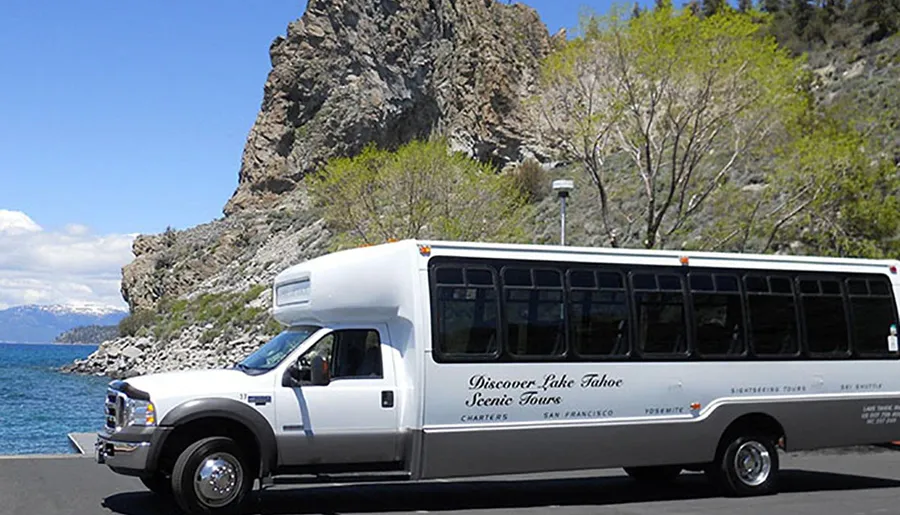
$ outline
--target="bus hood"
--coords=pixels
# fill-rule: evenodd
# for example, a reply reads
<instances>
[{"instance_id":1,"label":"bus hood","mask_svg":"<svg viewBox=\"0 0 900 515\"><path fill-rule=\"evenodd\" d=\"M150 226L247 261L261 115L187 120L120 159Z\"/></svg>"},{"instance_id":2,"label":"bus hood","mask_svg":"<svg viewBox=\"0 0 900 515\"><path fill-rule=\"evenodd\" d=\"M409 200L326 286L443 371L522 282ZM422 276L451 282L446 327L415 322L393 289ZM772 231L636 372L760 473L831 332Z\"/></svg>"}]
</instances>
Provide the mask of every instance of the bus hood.
<instances>
[{"instance_id":1,"label":"bus hood","mask_svg":"<svg viewBox=\"0 0 900 515\"><path fill-rule=\"evenodd\" d=\"M160 416L176 405L189 400L213 397L239 399L241 394L270 390L272 386L268 375L249 375L237 369L217 369L215 370L195 370L161 373L134 377L124 381L133 387L147 393L157 409Z\"/></svg>"}]
</instances>

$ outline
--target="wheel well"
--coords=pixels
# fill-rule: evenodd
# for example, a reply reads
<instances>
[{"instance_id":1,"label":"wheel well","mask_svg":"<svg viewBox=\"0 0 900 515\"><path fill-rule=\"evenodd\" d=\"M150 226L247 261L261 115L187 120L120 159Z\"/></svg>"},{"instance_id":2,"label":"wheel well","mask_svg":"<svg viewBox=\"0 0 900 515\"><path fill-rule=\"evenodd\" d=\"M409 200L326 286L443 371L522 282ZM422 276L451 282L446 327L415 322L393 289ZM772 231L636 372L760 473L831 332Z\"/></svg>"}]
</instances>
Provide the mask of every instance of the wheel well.
<instances>
[{"instance_id":1,"label":"wheel well","mask_svg":"<svg viewBox=\"0 0 900 515\"><path fill-rule=\"evenodd\" d=\"M203 438L218 436L232 438L247 454L247 460L251 469L252 477L257 477L260 467L260 445L254 433L245 425L232 419L221 417L205 417L177 426L164 441L157 465L157 469L165 474L170 475L178 456L191 444Z\"/></svg>"},{"instance_id":2,"label":"wheel well","mask_svg":"<svg viewBox=\"0 0 900 515\"><path fill-rule=\"evenodd\" d=\"M763 413L753 413L743 415L734 420L726 429L723 433L720 439L718 448L721 449L733 435L750 432L756 432L771 437L779 446L784 447L786 444L786 436L782 425L773 416Z\"/></svg>"}]
</instances>

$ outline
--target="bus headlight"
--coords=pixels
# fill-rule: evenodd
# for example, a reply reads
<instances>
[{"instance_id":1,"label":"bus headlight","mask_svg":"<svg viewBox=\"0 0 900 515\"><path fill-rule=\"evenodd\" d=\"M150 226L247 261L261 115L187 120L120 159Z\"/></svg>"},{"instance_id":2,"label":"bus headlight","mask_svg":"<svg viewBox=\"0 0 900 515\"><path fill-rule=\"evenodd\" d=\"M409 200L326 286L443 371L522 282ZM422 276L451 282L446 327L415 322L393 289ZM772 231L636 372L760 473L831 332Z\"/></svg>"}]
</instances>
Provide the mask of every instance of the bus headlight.
<instances>
[{"instance_id":1,"label":"bus headlight","mask_svg":"<svg viewBox=\"0 0 900 515\"><path fill-rule=\"evenodd\" d=\"M125 404L125 412L124 420L125 426L156 426L156 413L155 406L149 401L128 399Z\"/></svg>"}]
</instances>

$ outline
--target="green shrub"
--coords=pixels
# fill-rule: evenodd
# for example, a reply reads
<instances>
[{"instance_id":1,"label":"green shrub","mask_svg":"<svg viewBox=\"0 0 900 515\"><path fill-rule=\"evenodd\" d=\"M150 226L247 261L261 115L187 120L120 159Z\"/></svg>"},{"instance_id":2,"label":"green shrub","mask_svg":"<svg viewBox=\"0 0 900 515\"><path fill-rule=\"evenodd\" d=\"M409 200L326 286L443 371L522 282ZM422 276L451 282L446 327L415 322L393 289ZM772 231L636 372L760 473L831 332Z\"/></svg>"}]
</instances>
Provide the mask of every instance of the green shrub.
<instances>
[{"instance_id":1,"label":"green shrub","mask_svg":"<svg viewBox=\"0 0 900 515\"><path fill-rule=\"evenodd\" d=\"M143 328L149 327L156 322L157 316L153 311L144 309L138 309L121 320L118 325L118 333L120 337L135 336Z\"/></svg>"}]
</instances>

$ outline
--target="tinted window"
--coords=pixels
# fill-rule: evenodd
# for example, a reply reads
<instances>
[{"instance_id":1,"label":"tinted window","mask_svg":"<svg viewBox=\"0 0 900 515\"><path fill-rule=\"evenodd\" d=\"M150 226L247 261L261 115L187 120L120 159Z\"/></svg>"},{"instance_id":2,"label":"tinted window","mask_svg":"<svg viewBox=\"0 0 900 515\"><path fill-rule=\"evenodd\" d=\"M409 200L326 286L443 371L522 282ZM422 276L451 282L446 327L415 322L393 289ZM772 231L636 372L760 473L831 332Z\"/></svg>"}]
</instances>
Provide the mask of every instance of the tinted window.
<instances>
[{"instance_id":1,"label":"tinted window","mask_svg":"<svg viewBox=\"0 0 900 515\"><path fill-rule=\"evenodd\" d=\"M634 274L632 277L632 284L634 289L641 290L657 290L656 276L652 274Z\"/></svg>"},{"instance_id":2,"label":"tinted window","mask_svg":"<svg viewBox=\"0 0 900 515\"><path fill-rule=\"evenodd\" d=\"M896 310L893 298L890 294L888 282L882 279L872 279L868 281L862 280L848 280L849 299L851 315L853 319L853 332L854 348L858 354L871 356L888 354L887 338L890 334L890 328L892 324L897 324ZM873 286L872 291L887 292L883 294L868 294L869 286Z\"/></svg>"},{"instance_id":3,"label":"tinted window","mask_svg":"<svg viewBox=\"0 0 900 515\"><path fill-rule=\"evenodd\" d=\"M333 337L333 361L330 365L331 378L382 378L382 364L380 344L380 339L376 330L342 330L333 332L329 337Z\"/></svg>"},{"instance_id":4,"label":"tinted window","mask_svg":"<svg viewBox=\"0 0 900 515\"><path fill-rule=\"evenodd\" d=\"M739 292L739 282L737 276L721 275L715 275L715 281L717 290L721 292Z\"/></svg>"},{"instance_id":5,"label":"tinted window","mask_svg":"<svg viewBox=\"0 0 900 515\"><path fill-rule=\"evenodd\" d=\"M742 355L745 351L742 302L739 292L729 290L737 284L737 279L729 276L716 276L714 281L712 275L691 273L690 280L696 338L696 351L703 356L733 356ZM719 290L713 285L722 285L725 289Z\"/></svg>"},{"instance_id":6,"label":"tinted window","mask_svg":"<svg viewBox=\"0 0 900 515\"><path fill-rule=\"evenodd\" d=\"M464 285L463 272L461 268L441 268L436 271L436 281L441 284L447 284L445 285L455 284Z\"/></svg>"},{"instance_id":7,"label":"tinted window","mask_svg":"<svg viewBox=\"0 0 900 515\"><path fill-rule=\"evenodd\" d=\"M569 316L572 345L578 355L588 357L609 357L626 355L629 349L628 308L626 295L621 275L614 273L598 272L598 287L589 289L574 289L569 292ZM593 277L593 271L579 271L577 276L582 277L589 274ZM574 287L575 270L570 275L570 283ZM582 280L581 285L589 282Z\"/></svg>"},{"instance_id":8,"label":"tinted window","mask_svg":"<svg viewBox=\"0 0 900 515\"><path fill-rule=\"evenodd\" d=\"M660 289L656 291L634 291L634 299L639 335L638 346L642 353L650 355L657 354L669 355L687 353L687 348L683 293L680 290L680 277L672 275L635 274L633 278L635 290L639 283L644 289L649 290L652 285L659 284Z\"/></svg>"},{"instance_id":9,"label":"tinted window","mask_svg":"<svg viewBox=\"0 0 900 515\"><path fill-rule=\"evenodd\" d=\"M436 281L438 349L440 355L451 357L487 357L499 354L498 324L499 320L499 310L493 275L489 269L465 269L466 285L458 286L441 284L442 271L453 267L442 267L437 270L435 276ZM450 272L445 275L451 277Z\"/></svg>"},{"instance_id":10,"label":"tinted window","mask_svg":"<svg viewBox=\"0 0 900 515\"><path fill-rule=\"evenodd\" d=\"M532 286L531 271L527 269L509 268L503 269L503 281L506 286Z\"/></svg>"},{"instance_id":11,"label":"tinted window","mask_svg":"<svg viewBox=\"0 0 900 515\"><path fill-rule=\"evenodd\" d=\"M765 277L759 276L746 276L745 279L745 286L748 292L763 292L767 293L769 290L768 284Z\"/></svg>"},{"instance_id":12,"label":"tinted window","mask_svg":"<svg viewBox=\"0 0 900 515\"><path fill-rule=\"evenodd\" d=\"M578 270L573 270L569 272L569 284L571 288L595 288L596 283L594 274L592 271Z\"/></svg>"},{"instance_id":13,"label":"tinted window","mask_svg":"<svg viewBox=\"0 0 900 515\"><path fill-rule=\"evenodd\" d=\"M763 356L794 355L799 351L797 316L795 303L791 290L791 282L786 278L774 278L768 282L764 276L747 276L744 281L748 291L747 298L748 304L750 344L755 354ZM781 293L786 289L788 293ZM768 288L771 283L773 288Z\"/></svg>"},{"instance_id":14,"label":"tinted window","mask_svg":"<svg viewBox=\"0 0 900 515\"><path fill-rule=\"evenodd\" d=\"M563 292L561 285L561 273L555 270L533 270L539 284L533 287L519 285L522 281L518 280L512 284L504 282L504 311L506 322L506 336L507 348L510 354L522 357L543 357L562 356L566 352ZM508 277L520 279L526 275L531 276L529 269L526 274L508 274L508 268L504 273L504 280Z\"/></svg>"},{"instance_id":15,"label":"tinted window","mask_svg":"<svg viewBox=\"0 0 900 515\"><path fill-rule=\"evenodd\" d=\"M804 320L806 331L806 344L810 354L822 356L840 356L849 353L849 337L843 298L841 294L839 283L835 280L825 279L799 279Z\"/></svg>"},{"instance_id":16,"label":"tinted window","mask_svg":"<svg viewBox=\"0 0 900 515\"><path fill-rule=\"evenodd\" d=\"M466 277L468 284L475 285L491 286L494 282L492 273L490 270L480 269L466 269Z\"/></svg>"}]
</instances>

